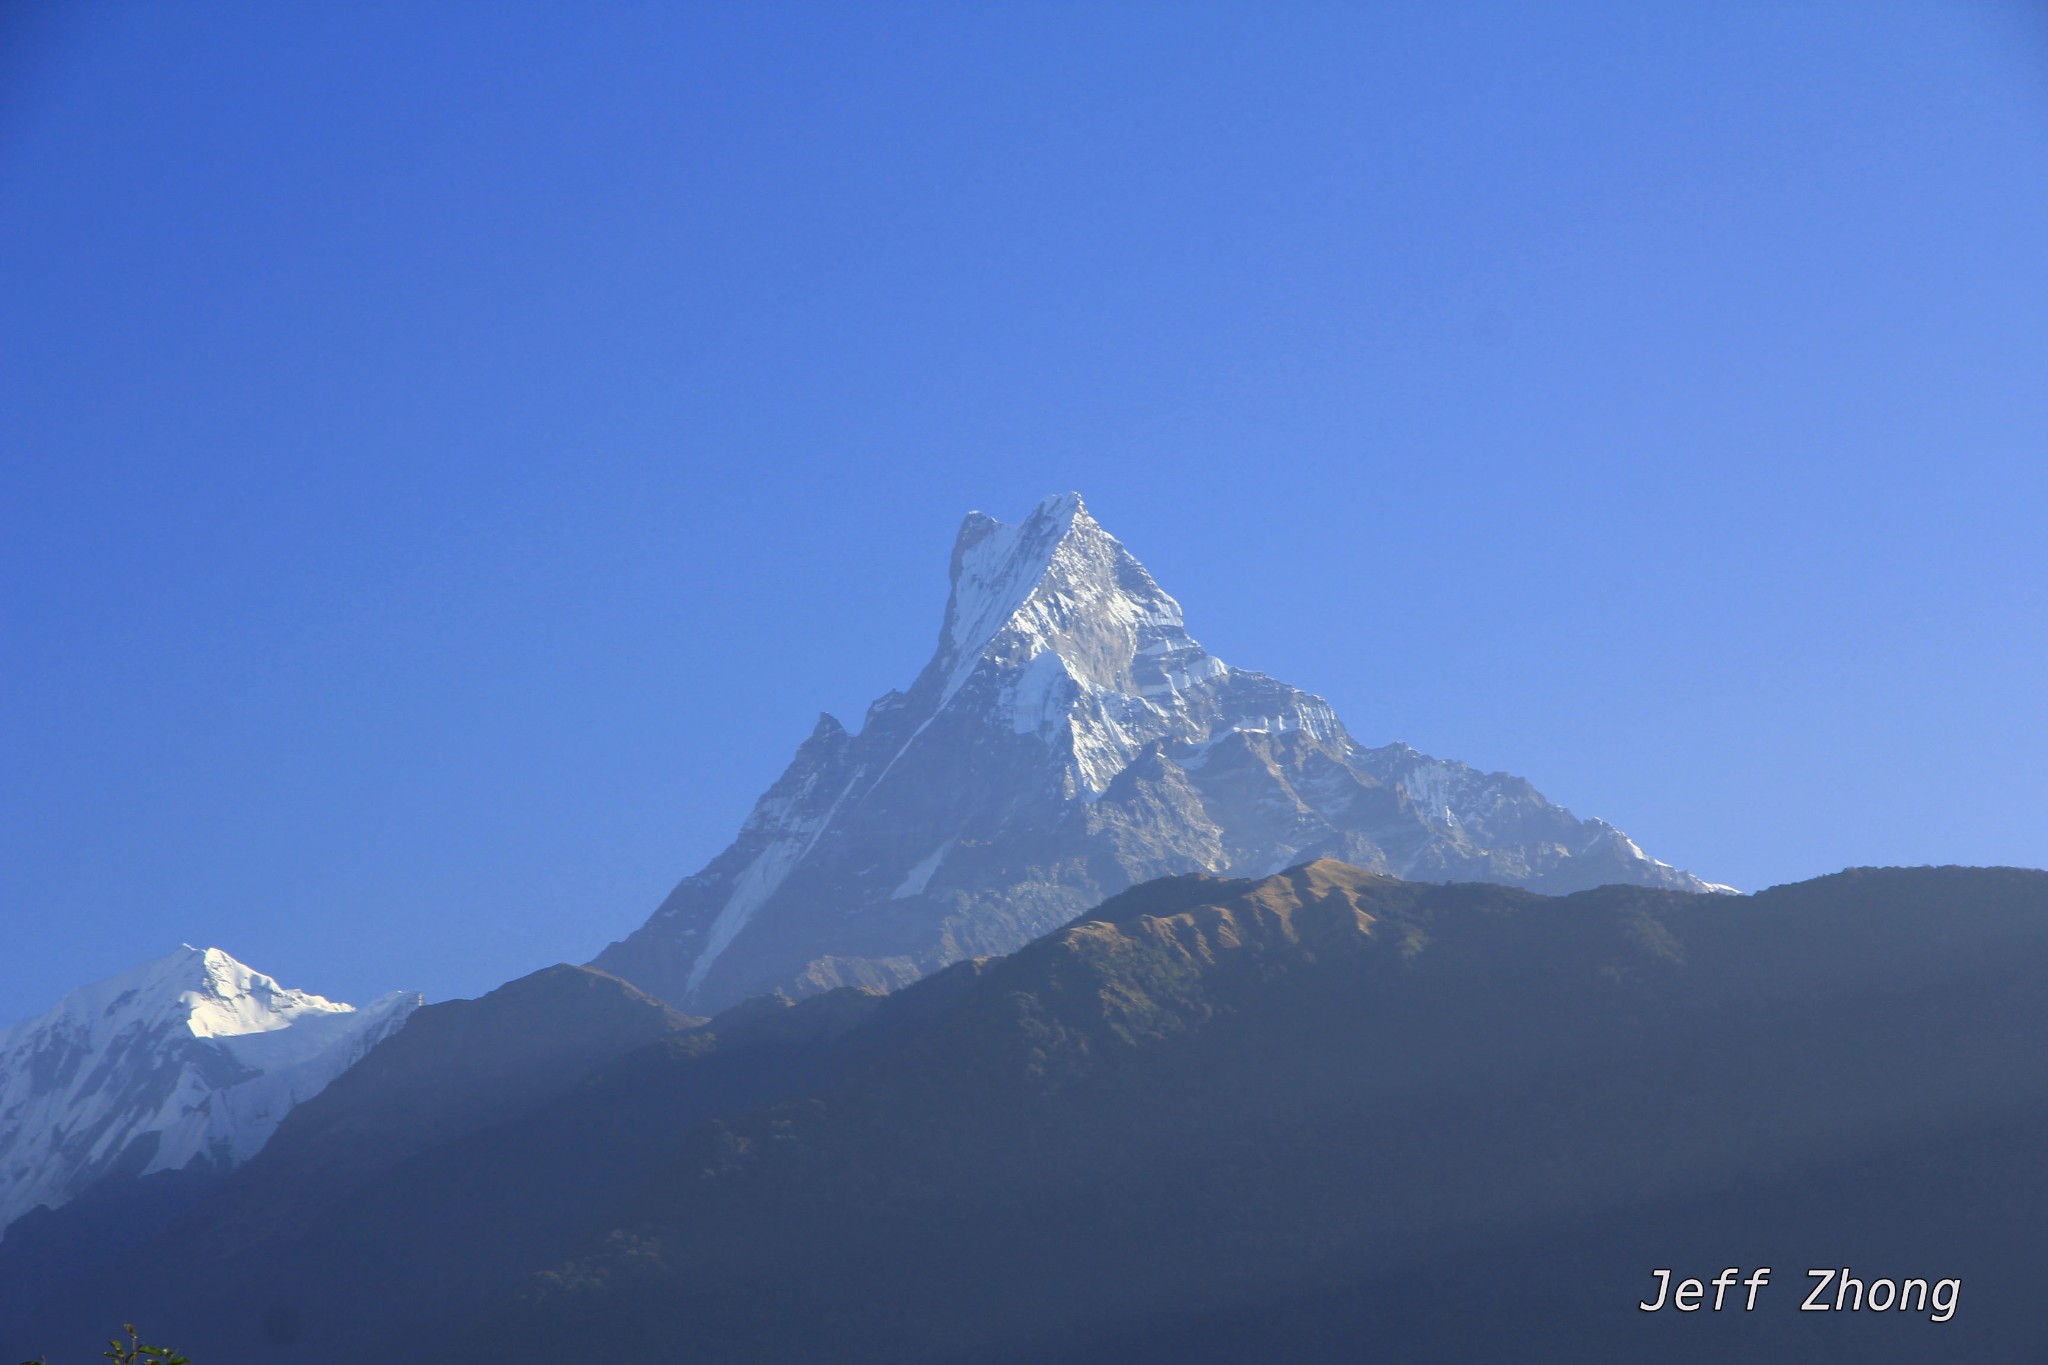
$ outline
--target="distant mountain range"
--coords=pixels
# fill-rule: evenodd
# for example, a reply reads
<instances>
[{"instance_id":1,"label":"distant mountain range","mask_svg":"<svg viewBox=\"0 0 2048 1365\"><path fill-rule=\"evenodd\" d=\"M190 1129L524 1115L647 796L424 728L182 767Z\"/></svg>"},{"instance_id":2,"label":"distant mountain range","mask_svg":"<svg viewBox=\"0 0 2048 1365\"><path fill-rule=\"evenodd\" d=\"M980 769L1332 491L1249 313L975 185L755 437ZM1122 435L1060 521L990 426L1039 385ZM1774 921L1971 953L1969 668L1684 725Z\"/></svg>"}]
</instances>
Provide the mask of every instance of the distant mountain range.
<instances>
[{"instance_id":1,"label":"distant mountain range","mask_svg":"<svg viewBox=\"0 0 2048 1365\"><path fill-rule=\"evenodd\" d=\"M396 991L361 1009L283 986L217 949L185 948L68 996L48 1012L0 1033L0 1230L37 1205L56 1207L104 1180L197 1169L226 1171L261 1148L293 1106L318 1092L403 1023L422 997Z\"/></svg>"},{"instance_id":2,"label":"distant mountain range","mask_svg":"<svg viewBox=\"0 0 2048 1365\"><path fill-rule=\"evenodd\" d=\"M1556 892L1609 883L1725 891L1646 855L1619 830L1550 805L1526 780L1431 758L1403 745L1361 748L1320 698L1209 656L1184 630L1180 607L1072 495L1046 499L1017 527L970 513L952 552L951 589L937 652L909 690L878 699L856 736L826 716L723 854L678 887L643 927L593 963L679 1008L706 1015L774 990L796 997L846 984L891 990L962 958L1011 951L1134 883L1169 874L1256 875L1324 855L1414 880L1476 879ZM72 996L51 1013L0 1035L0 1231L31 1207L60 1204L103 1182L166 1172L226 1171L254 1155L285 1115L401 1024L419 998L394 994L360 1011L283 988L217 950L188 949Z\"/></svg>"},{"instance_id":3,"label":"distant mountain range","mask_svg":"<svg viewBox=\"0 0 2048 1365\"><path fill-rule=\"evenodd\" d=\"M1072 494L1046 499L1018 526L971 512L951 554L951 589L936 652L910 688L876 700L856 735L826 714L724 852L679 884L646 924L593 962L681 1008L708 1014L772 989L798 995L848 984L893 989L961 958L1013 950L1130 885L1168 874L1261 875L1322 856L1411 880L1478 880L1559 893L1610 883L1726 891L1647 855L1618 829L1550 804L1524 779L1426 756L1402 744L1362 748L1321 698L1210 656L1185 630L1181 607Z\"/></svg>"},{"instance_id":4,"label":"distant mountain range","mask_svg":"<svg viewBox=\"0 0 2048 1365\"><path fill-rule=\"evenodd\" d=\"M0 1348L32 1356L133 1318L201 1360L434 1362L686 1359L696 1362L1145 1362L2019 1360L2048 1329L2032 1280L2048 1185L2037 1137L2048 1112L2048 872L1951 868L1851 872L1740 899L1616 885L1556 899L1497 885L1407 883L1324 860L1254 880L1185 875L1139 885L1008 957L963 960L889 996L843 987L794 1002L766 996L699 1024L600 972L558 966L474 1001L422 1008L400 1034L288 1117L270 1146L187 1213L93 1240L104 1211L59 1210L0 1248ZM1808 1266L1845 1266L1864 1276L1960 1278L1959 1314L1800 1314ZM1728 1265L1776 1267L1757 1313L1642 1314L1655 1266L1709 1278Z\"/></svg>"},{"instance_id":5,"label":"distant mountain range","mask_svg":"<svg viewBox=\"0 0 2048 1365\"><path fill-rule=\"evenodd\" d=\"M1211 657L1185 632L1179 607L1070 494L1010 527L973 513L960 531L939 649L909 690L877 700L856 735L826 716L728 848L591 966L551 966L468 1002L389 995L360 1010L285 988L216 950L187 949L74 995L0 1040L0 1360L76 1351L130 1320L202 1361L429 1364L685 1358L695 1362L1168 1362L2021 1360L2048 1332L2031 1280L2048 1194L2037 1138L2048 1117L2048 872L1966 868L1859 870L1742 897L1648 856L1616 828L1551 805L1527 782L1392 746L1361 748L1320 698ZM1956 1318L1800 1315L1806 1267L1850 1265L1874 1275L1962 1278L1967 1304ZM1637 1311L1657 1266L1708 1277L1731 1264L1777 1268L1774 1312L1685 1318Z\"/></svg>"}]
</instances>

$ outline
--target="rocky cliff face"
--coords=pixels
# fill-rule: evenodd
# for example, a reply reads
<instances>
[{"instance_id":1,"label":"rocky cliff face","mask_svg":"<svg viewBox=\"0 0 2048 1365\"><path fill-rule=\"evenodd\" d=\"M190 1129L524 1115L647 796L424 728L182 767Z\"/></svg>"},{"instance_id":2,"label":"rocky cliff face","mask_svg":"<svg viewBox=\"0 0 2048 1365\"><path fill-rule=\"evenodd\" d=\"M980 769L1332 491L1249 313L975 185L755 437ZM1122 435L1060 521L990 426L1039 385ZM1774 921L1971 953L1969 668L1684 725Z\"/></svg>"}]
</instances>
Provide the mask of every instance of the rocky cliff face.
<instances>
[{"instance_id":1,"label":"rocky cliff face","mask_svg":"<svg viewBox=\"0 0 2048 1365\"><path fill-rule=\"evenodd\" d=\"M1646 854L1616 828L1549 804L1527 781L1429 757L1403 745L1362 748L1321 698L1211 656L1186 631L1180 606L1072 494L1044 500L1020 526L970 513L951 556L952 588L935 654L909 689L876 700L857 734L825 715L726 851L677 887L642 929L610 947L593 963L698 1014L777 988L796 994L842 985L898 986L962 957L1010 951L1138 881L1183 872L1254 877L1322 856L1407 879L1492 881L1556 894L1606 883L1721 890Z\"/></svg>"}]
</instances>

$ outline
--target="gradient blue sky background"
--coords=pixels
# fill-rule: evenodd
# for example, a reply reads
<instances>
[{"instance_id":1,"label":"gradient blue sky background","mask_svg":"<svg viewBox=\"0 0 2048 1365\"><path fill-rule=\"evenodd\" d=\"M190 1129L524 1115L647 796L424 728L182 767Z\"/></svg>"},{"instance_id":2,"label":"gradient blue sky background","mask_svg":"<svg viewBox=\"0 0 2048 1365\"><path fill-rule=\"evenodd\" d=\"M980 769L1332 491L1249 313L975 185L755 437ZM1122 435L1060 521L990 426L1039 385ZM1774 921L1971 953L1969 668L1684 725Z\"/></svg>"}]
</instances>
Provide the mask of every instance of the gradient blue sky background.
<instances>
[{"instance_id":1,"label":"gradient blue sky background","mask_svg":"<svg viewBox=\"0 0 2048 1365\"><path fill-rule=\"evenodd\" d=\"M343 999L408 985L444 997L599 950L724 844L823 708L856 724L869 698L914 676L936 638L953 529L971 507L1013 520L1045 493L1073 488L1181 600L1206 645L1329 697L1356 733L1527 775L1553 799L1618 822L1655 855L1748 888L1870 863L2048 863L2048 24L2030 4L1119 6L389 6L351 3L12 8L0 47L0 663L0 1023L188 939Z\"/></svg>"}]
</instances>

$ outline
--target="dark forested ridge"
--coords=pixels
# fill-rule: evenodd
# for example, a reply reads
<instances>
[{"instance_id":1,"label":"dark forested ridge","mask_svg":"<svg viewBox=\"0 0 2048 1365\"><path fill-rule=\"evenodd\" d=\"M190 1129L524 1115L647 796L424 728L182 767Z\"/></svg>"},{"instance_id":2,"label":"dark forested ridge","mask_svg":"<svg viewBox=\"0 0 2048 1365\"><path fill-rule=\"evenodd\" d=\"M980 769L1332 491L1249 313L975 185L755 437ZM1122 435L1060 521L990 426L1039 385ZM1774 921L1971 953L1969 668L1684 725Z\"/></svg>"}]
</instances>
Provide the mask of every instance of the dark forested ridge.
<instances>
[{"instance_id":1,"label":"dark forested ridge","mask_svg":"<svg viewBox=\"0 0 2048 1365\"><path fill-rule=\"evenodd\" d=\"M1142 1361L1564 1359L2021 1360L2048 1326L2026 1287L2048 1201L2036 1136L2048 1096L2048 873L2000 869L1861 870L1739 898L1613 886L1557 899L1491 885L1410 885L1325 861L1255 882L1179 876L1140 886L1008 957L961 964L887 998L843 990L792 1005L763 1001L616 1053L547 1098L386 1164L289 1236L268 1231L263 1274L224 1279L249 1253L181 1242L179 1271L104 1275L36 1322L69 1340L129 1303L199 1360L244 1360L295 1337L293 1359L435 1360ZM1799 1314L1807 1267L1846 1265L1862 1276L1963 1278L1957 1314ZM1655 1266L1706 1279L1729 1266L1774 1268L1756 1312L1639 1313ZM292 1115L266 1181L293 1152Z\"/></svg>"}]
</instances>

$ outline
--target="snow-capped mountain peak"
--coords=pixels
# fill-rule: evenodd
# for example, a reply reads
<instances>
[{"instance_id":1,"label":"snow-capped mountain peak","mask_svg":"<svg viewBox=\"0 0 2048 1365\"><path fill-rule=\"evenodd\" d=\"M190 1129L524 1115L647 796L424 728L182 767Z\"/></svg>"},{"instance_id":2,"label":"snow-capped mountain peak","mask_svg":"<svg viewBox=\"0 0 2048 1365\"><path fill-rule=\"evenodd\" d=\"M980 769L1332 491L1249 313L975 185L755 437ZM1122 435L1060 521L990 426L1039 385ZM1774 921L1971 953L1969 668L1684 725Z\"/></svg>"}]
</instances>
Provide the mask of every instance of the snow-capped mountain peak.
<instances>
[{"instance_id":1,"label":"snow-capped mountain peak","mask_svg":"<svg viewBox=\"0 0 2048 1365\"><path fill-rule=\"evenodd\" d=\"M1009 526L977 511L967 515L956 541L945 620L935 655L903 701L920 719L897 758L919 740L938 715L966 695L982 715L1020 735L1035 735L1062 752L1072 793L1092 801L1146 744L1170 736L1193 742L1208 738L1213 718L1194 715L1183 693L1231 672L1187 634L1180 605L1121 544L1095 521L1077 493L1046 498L1020 524ZM877 781L896 766L893 758L878 772Z\"/></svg>"},{"instance_id":2,"label":"snow-capped mountain peak","mask_svg":"<svg viewBox=\"0 0 2048 1365\"><path fill-rule=\"evenodd\" d=\"M37 1204L56 1206L106 1177L241 1163L260 1148L292 1106L316 1093L401 1024L422 999L416 993L393 992L361 1008L283 986L219 949L187 946L101 982L75 990L44 1014L0 1032L0 1228Z\"/></svg>"},{"instance_id":3,"label":"snow-capped mountain peak","mask_svg":"<svg viewBox=\"0 0 2048 1365\"><path fill-rule=\"evenodd\" d=\"M1182 872L1261 876L1323 855L1413 880L1491 880L1556 892L1615 881L1707 891L1709 884L1646 855L1622 834L1548 803L1526 780L1420 754L1404 745L1361 747L1322 698L1209 655L1186 630L1180 606L1071 493L1045 499L1015 526L970 512L954 543L947 603L934 654L909 688L876 700L857 735L825 716L719 858L681 883L641 930L608 948L594 963L682 1007L707 1013L769 988L805 991L846 984L896 986L963 956L1009 951L1140 879Z\"/></svg>"},{"instance_id":4,"label":"snow-capped mountain peak","mask_svg":"<svg viewBox=\"0 0 2048 1365\"><path fill-rule=\"evenodd\" d=\"M985 659L1021 664L1043 653L1058 654L1072 676L1091 685L1125 691L1145 690L1133 674L1141 659L1157 661L1201 650L1185 633L1180 605L1157 585L1141 564L1091 517L1078 494L1070 493L1043 500L1023 522L1011 527L977 511L969 514L960 531L952 561L952 583L940 645L926 675L944 674L940 705L951 699Z\"/></svg>"}]
</instances>

